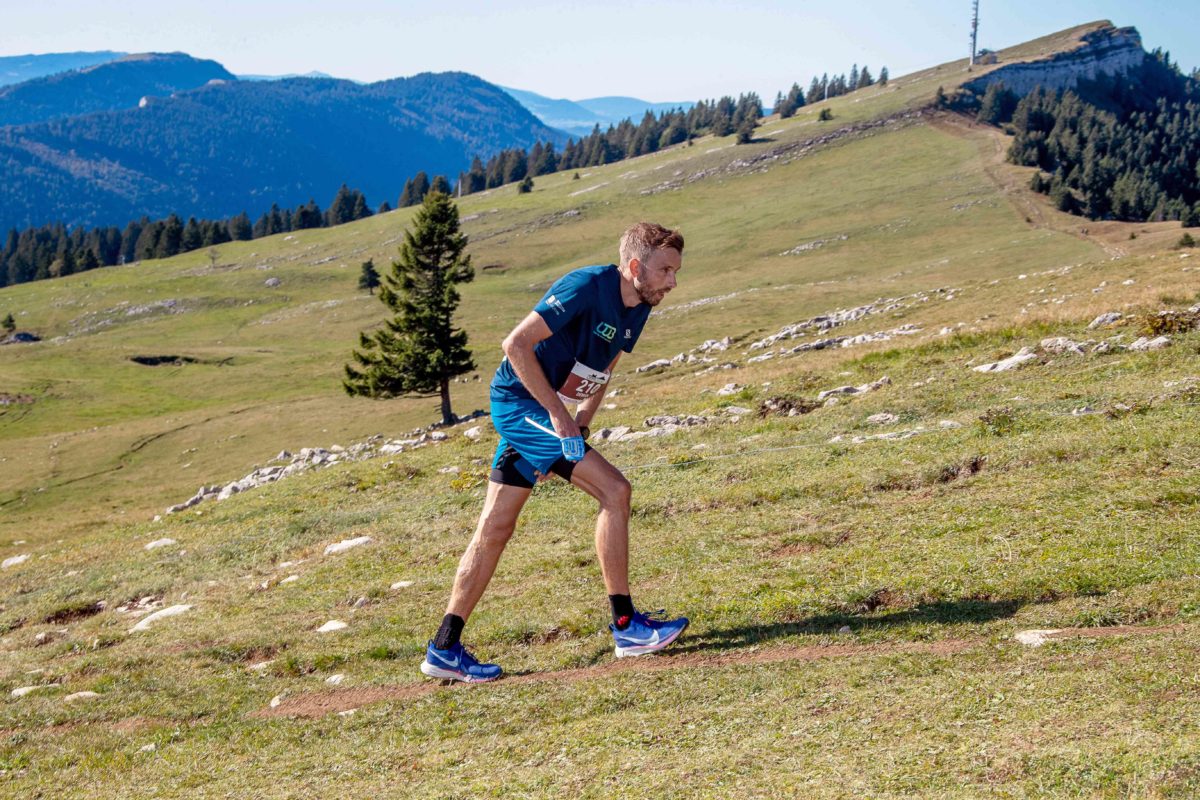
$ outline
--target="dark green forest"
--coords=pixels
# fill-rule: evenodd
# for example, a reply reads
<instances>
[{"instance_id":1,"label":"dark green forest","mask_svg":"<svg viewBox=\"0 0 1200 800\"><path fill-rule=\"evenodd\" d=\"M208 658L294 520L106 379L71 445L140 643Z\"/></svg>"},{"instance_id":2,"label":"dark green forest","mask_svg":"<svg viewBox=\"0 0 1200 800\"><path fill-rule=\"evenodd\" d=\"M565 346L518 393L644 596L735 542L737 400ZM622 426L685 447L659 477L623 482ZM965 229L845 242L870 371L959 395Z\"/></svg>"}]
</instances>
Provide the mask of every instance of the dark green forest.
<instances>
[{"instance_id":1,"label":"dark green forest","mask_svg":"<svg viewBox=\"0 0 1200 800\"><path fill-rule=\"evenodd\" d=\"M1185 75L1166 53L1156 49L1140 69L1081 83L1073 90L1058 92L1037 89L1019 100L999 84L992 84L982 97L959 97L955 104L960 108L975 108L978 121L1007 127L1015 135L1007 156L1012 163L1040 168L1031 179L1031 189L1049 195L1058 209L1097 220L1150 221L1179 220L1189 228L1200 223L1200 74Z\"/></svg>"}]
</instances>

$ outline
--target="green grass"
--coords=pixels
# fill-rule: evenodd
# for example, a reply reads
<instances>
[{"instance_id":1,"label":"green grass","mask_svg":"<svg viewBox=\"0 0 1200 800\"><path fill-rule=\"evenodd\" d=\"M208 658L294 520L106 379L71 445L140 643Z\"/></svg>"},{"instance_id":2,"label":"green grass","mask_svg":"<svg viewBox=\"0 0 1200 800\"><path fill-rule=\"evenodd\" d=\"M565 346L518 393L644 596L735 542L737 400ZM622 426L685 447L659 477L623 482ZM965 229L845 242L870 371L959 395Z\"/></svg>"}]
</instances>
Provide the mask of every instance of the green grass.
<instances>
[{"instance_id":1,"label":"green grass","mask_svg":"<svg viewBox=\"0 0 1200 800\"><path fill-rule=\"evenodd\" d=\"M612 259L619 230L643 216L682 227L689 240L679 287L620 366L619 394L594 424L639 426L653 413L701 413L715 421L668 438L601 446L634 483L632 578L635 601L689 614L694 623L672 655L613 666L604 593L591 542L595 503L560 481L539 485L467 634L470 645L517 677L486 687L422 690L416 668L478 514L495 433L310 473L152 522L151 517L204 485L238 477L284 448L351 442L380 431L394 437L435 417L434 400L348 401L337 378L358 330L379 321L382 306L354 289L360 260L391 258L407 210L328 230L224 246L215 272L201 253L2 290L0 308L53 341L0 350L1 391L33 394L37 402L0 411L0 554L33 556L0 574L0 795L18 797L416 796L451 797L1193 797L1200 789L1195 648L1200 645L1195 416L1200 391L1178 382L1197 375L1200 331L1177 333L1165 351L1046 357L1009 373L970 370L1051 336L1135 339L1147 314L1196 302L1190 263L1169 250L1111 259L1099 244L1032 223L987 171L994 134L920 122L839 142L757 173L728 165L809 135L817 110L807 109L772 141L724 149L709 141L587 173L539 178L531 196L508 187L462 201L476 267L498 263L465 288L462 313L484 380L454 385L456 410L481 407L500 338L566 267ZM739 357L751 341L819 313L946 287L956 291L865 318L832 333L857 334L915 324L922 333L882 343L804 353L697 376L693 367L636 375L634 367L729 334ZM332 674L345 674L344 688L392 693L349 716L257 717L277 695L289 702L326 691ZM723 408L876 380L886 374L892 385L800 416L728 418ZM921 104L956 66L908 80L872 105L856 95L835 99L833 124ZM1172 628L1150 634L1056 640L1034 650L1011 639L1016 630L1119 625ZM138 635L117 605L149 595L194 609ZM189 355L202 363L145 368L129 355ZM1131 318L1111 331L1086 331L1090 318L1116 308ZM123 307L169 299L185 311L128 316ZM853 444L850 437L918 428L914 438ZM372 545L325 557L325 545L364 534ZM711 168L722 171L663 193L641 192ZM779 253L820 238L828 244L794 257ZM314 632L335 617L351 623L344 633ZM16 700L14 687L62 684ZM66 705L63 696L86 689L101 697ZM746 387L731 398L712 393L731 380ZM879 427L865 420L886 410L899 420ZM163 536L179 544L147 552L142 545Z\"/></svg>"}]
</instances>

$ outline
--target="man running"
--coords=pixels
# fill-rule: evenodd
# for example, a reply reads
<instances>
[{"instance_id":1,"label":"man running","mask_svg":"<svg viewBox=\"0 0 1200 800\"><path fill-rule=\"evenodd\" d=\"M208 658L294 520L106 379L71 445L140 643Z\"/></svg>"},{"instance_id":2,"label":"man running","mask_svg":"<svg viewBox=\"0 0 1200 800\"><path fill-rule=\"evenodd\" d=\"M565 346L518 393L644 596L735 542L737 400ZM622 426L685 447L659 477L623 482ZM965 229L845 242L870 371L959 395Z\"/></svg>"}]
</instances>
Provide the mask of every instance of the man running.
<instances>
[{"instance_id":1,"label":"man running","mask_svg":"<svg viewBox=\"0 0 1200 800\"><path fill-rule=\"evenodd\" d=\"M500 438L493 464L485 503L474 535L459 564L446 614L434 639L429 644L421 670L427 677L474 682L494 680L503 673L499 665L478 662L459 641L463 627L487 586L535 482L556 473L598 500L600 508L595 534L595 544L612 611L612 630L617 657L647 654L668 647L688 625L688 619L661 620L634 610L628 582L628 529L631 488L625 477L586 442L588 427L605 394L608 380L622 352L631 352L650 313L675 286L684 247L682 234L645 221L626 230L619 243L620 265L594 266L574 270L555 282L535 308L502 342L505 355L490 386L491 418ZM567 403L578 405L574 418L566 408Z\"/></svg>"}]
</instances>

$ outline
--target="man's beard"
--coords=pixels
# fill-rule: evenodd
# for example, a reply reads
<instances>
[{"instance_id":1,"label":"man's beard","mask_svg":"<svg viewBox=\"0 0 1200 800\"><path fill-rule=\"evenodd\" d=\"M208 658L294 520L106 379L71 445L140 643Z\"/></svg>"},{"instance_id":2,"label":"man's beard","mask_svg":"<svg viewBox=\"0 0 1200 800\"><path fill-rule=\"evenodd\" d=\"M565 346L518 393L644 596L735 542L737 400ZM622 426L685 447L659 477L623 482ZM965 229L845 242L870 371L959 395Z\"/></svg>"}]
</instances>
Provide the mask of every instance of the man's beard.
<instances>
[{"instance_id":1,"label":"man's beard","mask_svg":"<svg viewBox=\"0 0 1200 800\"><path fill-rule=\"evenodd\" d=\"M665 296L665 291L653 292L645 288L644 284L640 284L636 279L633 283L635 290L640 300L647 305L654 306L658 305Z\"/></svg>"}]
</instances>

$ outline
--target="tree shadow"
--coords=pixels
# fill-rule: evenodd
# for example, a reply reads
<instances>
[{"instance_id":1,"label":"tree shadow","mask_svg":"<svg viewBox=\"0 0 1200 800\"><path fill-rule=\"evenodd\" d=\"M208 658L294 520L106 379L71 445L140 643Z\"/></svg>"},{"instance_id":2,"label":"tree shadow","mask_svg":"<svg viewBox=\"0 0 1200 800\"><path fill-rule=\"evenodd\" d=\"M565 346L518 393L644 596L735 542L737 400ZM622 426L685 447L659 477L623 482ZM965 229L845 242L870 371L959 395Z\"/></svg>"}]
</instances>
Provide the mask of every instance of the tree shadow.
<instances>
[{"instance_id":1,"label":"tree shadow","mask_svg":"<svg viewBox=\"0 0 1200 800\"><path fill-rule=\"evenodd\" d=\"M697 637L687 637L683 644L671 648L670 652L676 654L721 651L744 648L791 636L832 634L847 626L855 633L867 632L899 626L929 624L946 625L979 624L1013 616L1026 602L1015 600L962 599L922 604L909 609L871 616L851 613L832 613L817 615L801 620L756 626L741 626L707 631Z\"/></svg>"}]
</instances>

